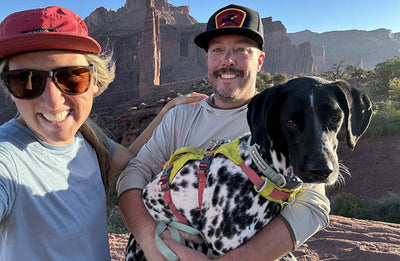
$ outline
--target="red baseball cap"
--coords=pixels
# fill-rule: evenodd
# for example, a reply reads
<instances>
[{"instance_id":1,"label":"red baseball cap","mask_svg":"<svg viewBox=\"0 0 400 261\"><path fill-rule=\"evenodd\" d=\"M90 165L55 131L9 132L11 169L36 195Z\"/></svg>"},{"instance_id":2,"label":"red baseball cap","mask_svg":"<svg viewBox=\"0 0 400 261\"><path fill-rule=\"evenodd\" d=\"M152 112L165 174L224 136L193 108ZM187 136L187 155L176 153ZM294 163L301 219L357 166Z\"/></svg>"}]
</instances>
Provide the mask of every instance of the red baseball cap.
<instances>
[{"instance_id":1,"label":"red baseball cap","mask_svg":"<svg viewBox=\"0 0 400 261\"><path fill-rule=\"evenodd\" d=\"M4 19L0 25L0 58L2 58L16 54L26 52L44 50L70 50L81 51L91 53L101 53L101 48L98 42L89 36L87 27L83 20L73 12L67 9L57 6L21 11L11 14Z\"/></svg>"}]
</instances>

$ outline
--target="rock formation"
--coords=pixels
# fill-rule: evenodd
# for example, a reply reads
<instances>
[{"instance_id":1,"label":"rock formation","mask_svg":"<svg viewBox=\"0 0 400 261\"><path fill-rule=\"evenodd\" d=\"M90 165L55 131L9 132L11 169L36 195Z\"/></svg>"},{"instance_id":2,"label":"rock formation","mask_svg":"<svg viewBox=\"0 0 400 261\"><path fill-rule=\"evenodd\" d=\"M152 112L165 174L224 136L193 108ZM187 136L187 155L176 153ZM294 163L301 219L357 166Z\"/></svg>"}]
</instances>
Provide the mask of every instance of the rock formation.
<instances>
[{"instance_id":1,"label":"rock formation","mask_svg":"<svg viewBox=\"0 0 400 261\"><path fill-rule=\"evenodd\" d=\"M293 45L288 37L286 29L280 21L272 21L272 17L268 17L263 19L265 45L264 50L266 54L266 58L264 63L263 70L272 74L273 75L279 73L287 73L293 75L303 74L310 75L314 74L314 58L311 50L311 46L309 42L300 43L298 46Z\"/></svg>"},{"instance_id":2,"label":"rock formation","mask_svg":"<svg viewBox=\"0 0 400 261\"><path fill-rule=\"evenodd\" d=\"M174 7L165 0L127 0L125 6L115 11L98 8L85 19L91 35L100 42L103 48L111 47L114 51L114 55L117 61L117 77L107 94L100 97L101 103L109 104L118 101L136 100L156 90L156 86L174 82L205 78L207 69L204 57L206 53L194 44L193 40L196 35L203 31L206 25L199 23L189 15L189 6ZM265 31L265 49L267 56L263 70L272 74L285 72L294 75L301 73L312 74L314 69L314 60L309 42L296 46L292 45L284 27L280 21L273 21L270 17L263 19Z\"/></svg>"},{"instance_id":3,"label":"rock formation","mask_svg":"<svg viewBox=\"0 0 400 261\"><path fill-rule=\"evenodd\" d=\"M139 65L139 96L142 97L148 94L149 86L158 85L160 84L160 69L161 61L160 38L159 15L159 11L155 10L154 0L149 0L148 3L147 10L143 27L142 37L138 45Z\"/></svg>"},{"instance_id":4,"label":"rock formation","mask_svg":"<svg viewBox=\"0 0 400 261\"><path fill-rule=\"evenodd\" d=\"M141 102L142 98L156 92L167 92L168 89L185 86L190 87L192 83L206 78L207 70L204 51L196 46L193 41L196 35L204 31L206 24L197 22L190 14L190 6L173 6L166 0L127 0L124 6L115 11L100 7L93 11L85 20L89 30L89 34L99 42L103 49L112 53L117 64L116 77L114 81L106 92L95 100L95 106L107 106L127 102L134 103ZM265 35L265 48L266 56L263 71L273 74L285 72L292 75L305 74L312 74L314 70L314 61L310 43L303 43L296 46L291 43L285 28L280 21L272 21L271 17L263 19ZM15 107L10 111L8 103L4 102L0 104L0 111L5 113L0 114L0 124L15 114Z\"/></svg>"},{"instance_id":5,"label":"rock formation","mask_svg":"<svg viewBox=\"0 0 400 261\"><path fill-rule=\"evenodd\" d=\"M336 31L321 33L315 33L307 30L300 32L287 34L293 44L300 44L304 42L311 42L312 47L312 51L315 57L317 71L322 72L331 70L334 63L344 60L346 65L352 65L364 68L366 70L374 69L377 64L400 55L400 38L397 34L393 34L391 30L381 29L372 31L356 30L340 31Z\"/></svg>"}]
</instances>

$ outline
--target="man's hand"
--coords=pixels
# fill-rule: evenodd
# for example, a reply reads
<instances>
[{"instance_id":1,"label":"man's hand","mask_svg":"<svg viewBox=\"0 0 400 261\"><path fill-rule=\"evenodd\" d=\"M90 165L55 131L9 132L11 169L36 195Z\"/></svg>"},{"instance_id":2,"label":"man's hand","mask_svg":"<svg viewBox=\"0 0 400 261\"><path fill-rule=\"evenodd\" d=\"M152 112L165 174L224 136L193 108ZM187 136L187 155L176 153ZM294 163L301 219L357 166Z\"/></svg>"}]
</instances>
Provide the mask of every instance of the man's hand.
<instances>
[{"instance_id":1,"label":"man's hand","mask_svg":"<svg viewBox=\"0 0 400 261\"><path fill-rule=\"evenodd\" d=\"M178 255L180 261L200 261L209 260L206 255L202 253L187 247L181 245L170 239L169 239L164 240L164 241L170 249Z\"/></svg>"}]
</instances>

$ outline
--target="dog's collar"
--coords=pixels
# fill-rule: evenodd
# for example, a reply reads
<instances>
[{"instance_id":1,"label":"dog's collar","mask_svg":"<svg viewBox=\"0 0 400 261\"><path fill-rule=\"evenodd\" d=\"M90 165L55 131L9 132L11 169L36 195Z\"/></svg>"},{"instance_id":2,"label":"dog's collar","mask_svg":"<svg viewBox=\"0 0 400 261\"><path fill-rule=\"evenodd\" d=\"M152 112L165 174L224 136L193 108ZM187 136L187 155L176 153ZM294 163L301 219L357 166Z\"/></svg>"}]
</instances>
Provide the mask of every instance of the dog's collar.
<instances>
[{"instance_id":1,"label":"dog's collar","mask_svg":"<svg viewBox=\"0 0 400 261\"><path fill-rule=\"evenodd\" d=\"M260 172L271 181L279 187L285 187L287 182L286 183L286 178L281 174L279 174L266 163L262 158L255 145L251 145L251 135L248 140L248 149L250 153L250 156L253 162L257 167Z\"/></svg>"},{"instance_id":2,"label":"dog's collar","mask_svg":"<svg viewBox=\"0 0 400 261\"><path fill-rule=\"evenodd\" d=\"M278 173L273 169L264 161L255 145L251 145L251 136L249 136L248 143L248 149L250 153L250 156L252 160L260 172L269 180L277 186L281 188L296 189L302 185L301 181L294 177L292 178L288 178Z\"/></svg>"}]
</instances>

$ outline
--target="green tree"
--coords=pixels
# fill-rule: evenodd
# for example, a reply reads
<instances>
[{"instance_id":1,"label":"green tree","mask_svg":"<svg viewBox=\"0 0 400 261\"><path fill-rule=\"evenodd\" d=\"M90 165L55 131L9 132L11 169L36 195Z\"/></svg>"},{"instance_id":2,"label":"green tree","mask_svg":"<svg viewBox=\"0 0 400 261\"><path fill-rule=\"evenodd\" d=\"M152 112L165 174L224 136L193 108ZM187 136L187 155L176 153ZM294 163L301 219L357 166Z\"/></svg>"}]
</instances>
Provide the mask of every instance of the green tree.
<instances>
[{"instance_id":1,"label":"green tree","mask_svg":"<svg viewBox=\"0 0 400 261\"><path fill-rule=\"evenodd\" d=\"M392 101L400 102L400 78L399 78L396 77L390 80L389 81L389 99L394 100Z\"/></svg>"},{"instance_id":2,"label":"green tree","mask_svg":"<svg viewBox=\"0 0 400 261\"><path fill-rule=\"evenodd\" d=\"M275 85L282 84L286 82L291 79L291 76L287 75L289 74L284 73L280 73L272 77L274 84Z\"/></svg>"},{"instance_id":3,"label":"green tree","mask_svg":"<svg viewBox=\"0 0 400 261\"><path fill-rule=\"evenodd\" d=\"M395 78L400 78L400 57L397 56L376 65L375 69L375 73L372 77L369 86L371 93L375 95L387 95L389 91L389 82Z\"/></svg>"},{"instance_id":4,"label":"green tree","mask_svg":"<svg viewBox=\"0 0 400 261\"><path fill-rule=\"evenodd\" d=\"M256 84L256 89L260 92L272 86L272 78L270 73L260 73L257 75Z\"/></svg>"},{"instance_id":5,"label":"green tree","mask_svg":"<svg viewBox=\"0 0 400 261\"><path fill-rule=\"evenodd\" d=\"M333 80L333 81L344 78L343 77L343 70L345 59L342 59L332 65L332 70L331 79L328 80Z\"/></svg>"},{"instance_id":6,"label":"green tree","mask_svg":"<svg viewBox=\"0 0 400 261\"><path fill-rule=\"evenodd\" d=\"M368 72L366 71L362 68L351 65L347 65L344 70L344 72L347 76L349 78L361 78L367 76Z\"/></svg>"}]
</instances>

